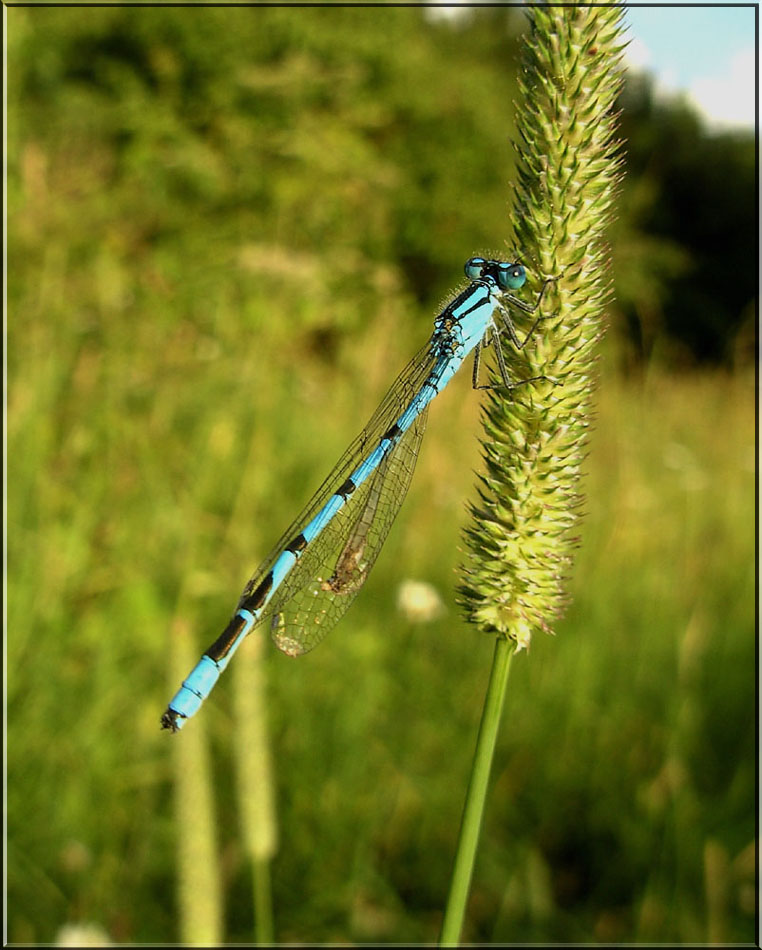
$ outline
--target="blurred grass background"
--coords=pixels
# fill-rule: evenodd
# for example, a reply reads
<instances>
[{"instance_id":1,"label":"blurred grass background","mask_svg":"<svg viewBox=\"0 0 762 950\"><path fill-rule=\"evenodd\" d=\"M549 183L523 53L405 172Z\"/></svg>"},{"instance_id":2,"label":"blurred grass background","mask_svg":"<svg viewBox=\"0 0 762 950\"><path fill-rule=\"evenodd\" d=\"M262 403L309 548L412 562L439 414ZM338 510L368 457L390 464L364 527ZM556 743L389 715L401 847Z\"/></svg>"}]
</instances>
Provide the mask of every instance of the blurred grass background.
<instances>
[{"instance_id":1,"label":"blurred grass background","mask_svg":"<svg viewBox=\"0 0 762 950\"><path fill-rule=\"evenodd\" d=\"M90 925L118 943L177 941L176 862L178 827L172 802L172 739L158 730L158 718L179 683L168 662L170 629L188 629L198 654L218 633L246 579L367 418L399 369L428 336L434 314L472 253L500 249L506 237L516 47L524 21L520 10L476 11L458 24L434 22L417 9L8 9L7 813L8 933L11 942L54 941L65 925ZM612 241L615 286L586 482L587 508L567 618L517 660L464 939L476 941L753 941L755 915L755 615L754 142L750 136L708 136L685 108L656 104L642 80L629 84L622 103L628 171ZM272 869L278 941L431 941L439 926L492 646L461 623L453 594L465 508L478 464L479 401L465 372L436 401L409 498L361 598L323 647L298 662L266 649L280 844ZM251 939L250 877L234 795L234 726L230 682L223 681L202 712L209 732L226 940ZM397 589L408 578L433 584L447 609L425 625L396 609Z\"/></svg>"}]
</instances>

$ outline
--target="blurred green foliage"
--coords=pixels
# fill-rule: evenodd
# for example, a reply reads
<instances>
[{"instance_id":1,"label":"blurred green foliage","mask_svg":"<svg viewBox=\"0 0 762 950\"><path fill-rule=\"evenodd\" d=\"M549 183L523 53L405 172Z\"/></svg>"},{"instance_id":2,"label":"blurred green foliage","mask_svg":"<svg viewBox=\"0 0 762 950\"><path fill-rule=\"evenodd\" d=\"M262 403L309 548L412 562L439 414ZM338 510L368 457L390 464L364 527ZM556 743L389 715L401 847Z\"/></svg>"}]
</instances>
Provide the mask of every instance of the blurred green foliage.
<instances>
[{"instance_id":1,"label":"blurred green foliage","mask_svg":"<svg viewBox=\"0 0 762 950\"><path fill-rule=\"evenodd\" d=\"M248 234L250 280L241 290L250 300L268 267L292 270L290 259L268 258L269 242L306 254L300 276L321 299L340 300L329 325L314 329L332 335L362 320L354 294L369 282L376 261L392 262L408 293L430 306L449 285L453 259L463 257L463 247L481 248L504 222L511 165L511 102L517 94L511 65L524 16L518 11L483 10L455 23L430 23L414 8L386 14L381 39L374 9L347 10L327 21L284 8L263 12L200 8L180 18L171 10L116 8L77 14L73 9L14 14L10 54L17 66L10 91L11 139L56 150L75 187L105 198L87 209L92 229L120 207L120 248L133 257L149 247L189 251L202 232L213 255ZM755 292L755 147L752 135L708 135L686 105L658 103L647 77L629 80L621 104L627 168L615 241L616 335L627 341L626 358L735 363L752 359ZM308 258L321 246L320 267ZM188 222L203 219L204 228L189 229Z\"/></svg>"},{"instance_id":2,"label":"blurred green foliage","mask_svg":"<svg viewBox=\"0 0 762 950\"><path fill-rule=\"evenodd\" d=\"M696 114L682 102L660 103L654 96L652 81L645 75L629 79L622 97L621 133L626 145L626 176L619 224L612 237L616 247L614 253L618 307L626 319L621 331L627 330L636 358L657 358L671 365L694 363L750 364L755 358L758 220L754 196L757 177L756 145L752 134L735 133L707 134Z\"/></svg>"},{"instance_id":3,"label":"blurred green foliage","mask_svg":"<svg viewBox=\"0 0 762 950\"><path fill-rule=\"evenodd\" d=\"M200 651L216 632L246 578L365 420L395 373L428 335L432 313L471 252L499 247L506 234L518 11L480 11L459 25L429 21L418 9L8 9L8 771L8 910L11 941L52 941L65 922L96 922L118 942L176 940L175 843L169 740L157 721L177 682L167 669L167 634L174 621L190 625ZM700 281L707 267L683 233L648 227L669 189L651 165L625 185L621 230L612 234L620 308L644 326L642 374L626 383L606 364L589 467L588 515L572 587L574 607L554 638L539 637L515 669L490 813L471 904L468 939L502 941L751 940L754 921L754 410L749 374L667 374L656 357L675 354L665 329L679 310L678 278L737 309L722 324L720 356L727 360L745 303L726 282ZM362 596L324 647L297 663L270 651L268 659L281 843L274 867L276 930L281 941L431 941L439 922L491 647L458 622L452 589L459 530L477 459L478 403L464 375L436 403L408 503ZM230 691L222 684L203 712L212 738L228 938L250 940L251 912L232 784ZM404 577L425 577L446 599L447 617L421 627L395 612L393 592ZM627 137L666 134L673 126L648 112ZM737 282L746 287L748 255L739 254ZM689 140L715 148L688 122ZM736 208L725 192L703 196ZM731 159L743 170L746 144ZM709 171L691 148L685 159Z\"/></svg>"}]
</instances>

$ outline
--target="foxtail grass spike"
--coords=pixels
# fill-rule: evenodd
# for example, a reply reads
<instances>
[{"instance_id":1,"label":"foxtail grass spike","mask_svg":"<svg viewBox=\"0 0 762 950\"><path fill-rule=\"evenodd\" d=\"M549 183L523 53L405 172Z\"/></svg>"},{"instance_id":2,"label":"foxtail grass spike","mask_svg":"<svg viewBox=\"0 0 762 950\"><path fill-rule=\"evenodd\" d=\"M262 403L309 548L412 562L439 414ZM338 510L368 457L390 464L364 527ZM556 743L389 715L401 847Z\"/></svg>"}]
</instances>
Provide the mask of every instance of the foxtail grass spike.
<instances>
[{"instance_id":1,"label":"foxtail grass spike","mask_svg":"<svg viewBox=\"0 0 762 950\"><path fill-rule=\"evenodd\" d=\"M549 631L569 601L565 591L581 517L580 472L590 425L596 360L595 345L603 333L603 308L611 293L604 231L613 214L613 202L621 173L614 106L622 81L619 7L537 7L529 9L531 29L524 46L517 117L517 168L511 220L516 222L514 241L517 258L540 279L555 277L543 300L545 319L531 342L520 353L505 351L520 377L546 377L510 391L492 390L485 408L483 448L486 466L465 534L467 552L459 594L468 619L484 631L511 639L519 649L528 647L533 631Z\"/></svg>"}]
</instances>

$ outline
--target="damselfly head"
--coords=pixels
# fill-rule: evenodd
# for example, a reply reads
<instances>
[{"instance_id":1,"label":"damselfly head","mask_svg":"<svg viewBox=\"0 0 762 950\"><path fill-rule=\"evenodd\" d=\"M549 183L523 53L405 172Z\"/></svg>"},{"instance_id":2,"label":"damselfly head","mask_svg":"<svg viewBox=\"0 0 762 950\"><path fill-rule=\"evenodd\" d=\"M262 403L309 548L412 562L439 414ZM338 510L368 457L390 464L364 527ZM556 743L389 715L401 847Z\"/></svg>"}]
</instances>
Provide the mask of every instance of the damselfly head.
<instances>
[{"instance_id":1,"label":"damselfly head","mask_svg":"<svg viewBox=\"0 0 762 950\"><path fill-rule=\"evenodd\" d=\"M473 257L467 261L464 268L466 275L470 280L483 279L490 276L502 291L511 291L520 289L526 281L526 272L523 266L516 262L509 262L490 260L479 257Z\"/></svg>"}]
</instances>

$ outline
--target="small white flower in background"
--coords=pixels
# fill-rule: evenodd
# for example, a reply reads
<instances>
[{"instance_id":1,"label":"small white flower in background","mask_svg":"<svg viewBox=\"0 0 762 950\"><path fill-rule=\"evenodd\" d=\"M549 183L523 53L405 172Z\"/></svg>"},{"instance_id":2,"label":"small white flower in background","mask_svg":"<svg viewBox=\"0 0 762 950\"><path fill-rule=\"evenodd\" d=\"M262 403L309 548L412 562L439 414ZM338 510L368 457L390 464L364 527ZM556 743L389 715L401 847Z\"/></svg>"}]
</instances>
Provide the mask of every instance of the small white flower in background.
<instances>
[{"instance_id":1,"label":"small white flower in background","mask_svg":"<svg viewBox=\"0 0 762 950\"><path fill-rule=\"evenodd\" d=\"M666 467L677 472L682 476L684 489L691 491L700 491L708 485L708 479L695 455L685 445L673 441L668 443L664 449L663 460Z\"/></svg>"},{"instance_id":2,"label":"small white flower in background","mask_svg":"<svg viewBox=\"0 0 762 950\"><path fill-rule=\"evenodd\" d=\"M55 945L69 947L97 947L112 946L112 941L103 928L96 924L87 923L67 924L61 927L56 936Z\"/></svg>"},{"instance_id":3,"label":"small white flower in background","mask_svg":"<svg viewBox=\"0 0 762 950\"><path fill-rule=\"evenodd\" d=\"M436 619L445 613L445 606L436 588L427 582L406 580L399 585L397 596L397 607L407 620L414 623L426 623Z\"/></svg>"}]
</instances>

